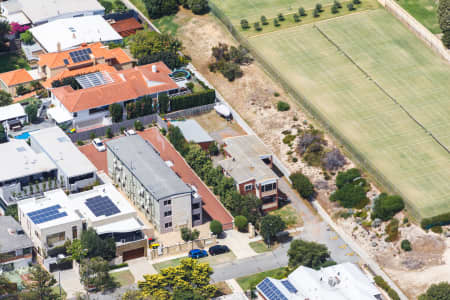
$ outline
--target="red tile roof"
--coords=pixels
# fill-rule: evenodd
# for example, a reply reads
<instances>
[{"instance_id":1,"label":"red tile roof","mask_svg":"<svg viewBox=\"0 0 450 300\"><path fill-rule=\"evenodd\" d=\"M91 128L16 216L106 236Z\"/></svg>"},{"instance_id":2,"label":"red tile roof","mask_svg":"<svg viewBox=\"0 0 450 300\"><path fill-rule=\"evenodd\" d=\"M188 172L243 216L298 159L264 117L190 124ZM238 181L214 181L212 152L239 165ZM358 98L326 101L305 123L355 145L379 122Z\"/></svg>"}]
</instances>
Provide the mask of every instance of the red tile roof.
<instances>
[{"instance_id":1,"label":"red tile roof","mask_svg":"<svg viewBox=\"0 0 450 300\"><path fill-rule=\"evenodd\" d=\"M116 31L123 37L125 37L135 33L138 30L143 29L143 25L139 23L134 17L126 19L117 21L111 25L115 31Z\"/></svg>"},{"instance_id":2,"label":"red tile roof","mask_svg":"<svg viewBox=\"0 0 450 300\"><path fill-rule=\"evenodd\" d=\"M0 73L0 80L4 82L4 84L8 86L12 86L25 83L30 82L34 80L32 76L24 69L17 69L19 70L15 70L3 73Z\"/></svg>"},{"instance_id":3,"label":"red tile roof","mask_svg":"<svg viewBox=\"0 0 450 300\"><path fill-rule=\"evenodd\" d=\"M216 197L201 179L200 179L183 158L175 149L165 137L161 135L160 131L156 128L153 128L137 133L151 143L160 153L161 158L166 161L169 160L173 163L172 169L179 175L184 182L195 186L199 195L202 197L203 203L203 208L213 220L217 220L223 224L224 229L231 229L233 220L231 214L227 211Z\"/></svg>"},{"instance_id":4,"label":"red tile roof","mask_svg":"<svg viewBox=\"0 0 450 300\"><path fill-rule=\"evenodd\" d=\"M48 89L52 88L52 82L56 80L60 80L64 78L69 77L85 74L102 71L114 72L116 69L113 67L109 65L105 64L98 64L96 65L92 65L87 67L74 69L75 70L65 70L57 75L47 79L46 81L42 82L43 86Z\"/></svg>"},{"instance_id":5,"label":"red tile roof","mask_svg":"<svg viewBox=\"0 0 450 300\"><path fill-rule=\"evenodd\" d=\"M107 84L85 89L73 90L69 85L51 90L54 95L71 113L121 102L138 98L147 95L167 91L179 88L169 75L172 71L162 62L156 63L137 67L127 70L108 72L114 82ZM154 64L157 68L157 73L151 71Z\"/></svg>"},{"instance_id":6,"label":"red tile roof","mask_svg":"<svg viewBox=\"0 0 450 300\"><path fill-rule=\"evenodd\" d=\"M63 51L62 52L48 53L40 55L38 63L39 66L47 66L52 69L65 66L71 66L69 67L86 64L87 62L85 61L74 63L69 53L79 50L86 49L90 48L94 57L99 58L111 59L116 58L120 64L133 61L128 55L127 55L123 49L119 48L110 49L106 46L105 46L100 42L90 44L88 45L86 44L74 49ZM69 64L67 65L64 63L64 59L68 60Z\"/></svg>"}]
</instances>

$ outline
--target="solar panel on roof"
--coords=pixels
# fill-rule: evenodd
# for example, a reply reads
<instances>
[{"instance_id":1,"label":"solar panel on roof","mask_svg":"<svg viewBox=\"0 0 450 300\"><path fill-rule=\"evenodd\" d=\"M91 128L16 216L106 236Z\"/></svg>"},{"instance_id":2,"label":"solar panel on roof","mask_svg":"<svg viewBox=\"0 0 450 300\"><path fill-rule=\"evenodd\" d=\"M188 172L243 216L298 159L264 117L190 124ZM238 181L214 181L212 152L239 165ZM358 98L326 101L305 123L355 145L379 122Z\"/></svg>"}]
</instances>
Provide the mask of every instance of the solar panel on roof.
<instances>
[{"instance_id":1,"label":"solar panel on roof","mask_svg":"<svg viewBox=\"0 0 450 300\"><path fill-rule=\"evenodd\" d=\"M61 207L58 203L58 205L54 205L46 208L34 211L27 214L30 218L33 223L35 224L39 224L56 219L66 216L67 216L67 212L58 212Z\"/></svg>"},{"instance_id":2,"label":"solar panel on roof","mask_svg":"<svg viewBox=\"0 0 450 300\"><path fill-rule=\"evenodd\" d=\"M89 49L81 49L83 50L79 50L71 52L69 54L71 57L73 62L76 63L89 60L90 59L90 55L89 54L93 52L89 51L86 51Z\"/></svg>"},{"instance_id":3,"label":"solar panel on roof","mask_svg":"<svg viewBox=\"0 0 450 300\"><path fill-rule=\"evenodd\" d=\"M280 290L271 282L269 278L267 278L257 285L257 287L264 295L266 299L271 300L288 300L288 298L282 294Z\"/></svg>"},{"instance_id":4,"label":"solar panel on roof","mask_svg":"<svg viewBox=\"0 0 450 300\"><path fill-rule=\"evenodd\" d=\"M90 198L86 200L86 204L88 207L94 214L97 217L104 215L105 216L110 216L115 214L120 213L120 211L117 207L111 200L109 197L105 196L95 196L97 197Z\"/></svg>"},{"instance_id":5,"label":"solar panel on roof","mask_svg":"<svg viewBox=\"0 0 450 300\"><path fill-rule=\"evenodd\" d=\"M91 73L82 75L76 77L77 82L80 84L83 89L89 88L93 87L107 84L113 82L112 78L110 76L107 72L93 72L95 73Z\"/></svg>"},{"instance_id":6,"label":"solar panel on roof","mask_svg":"<svg viewBox=\"0 0 450 300\"><path fill-rule=\"evenodd\" d=\"M293 293L297 293L297 289L293 286L291 282L287 280L284 280L280 282L286 287L286 288L289 292Z\"/></svg>"}]
</instances>

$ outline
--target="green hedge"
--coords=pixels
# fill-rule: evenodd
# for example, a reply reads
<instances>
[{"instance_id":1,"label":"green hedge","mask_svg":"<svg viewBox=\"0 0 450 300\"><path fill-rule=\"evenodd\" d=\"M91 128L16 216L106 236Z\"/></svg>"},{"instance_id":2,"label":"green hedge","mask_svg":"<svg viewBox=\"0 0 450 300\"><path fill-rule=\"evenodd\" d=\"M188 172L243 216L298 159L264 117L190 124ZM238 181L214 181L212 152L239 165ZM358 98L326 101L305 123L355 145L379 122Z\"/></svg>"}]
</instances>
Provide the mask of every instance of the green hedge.
<instances>
[{"instance_id":1,"label":"green hedge","mask_svg":"<svg viewBox=\"0 0 450 300\"><path fill-rule=\"evenodd\" d=\"M110 271L113 270L121 268L128 267L128 263L121 263L123 264L110 265L109 268Z\"/></svg>"},{"instance_id":2,"label":"green hedge","mask_svg":"<svg viewBox=\"0 0 450 300\"><path fill-rule=\"evenodd\" d=\"M423 220L421 222L421 227L424 229L429 229L432 227L437 225L442 226L449 225L450 223L450 213L446 213L434 217L421 219Z\"/></svg>"},{"instance_id":3,"label":"green hedge","mask_svg":"<svg viewBox=\"0 0 450 300\"><path fill-rule=\"evenodd\" d=\"M374 279L375 283L381 288L387 292L389 296L392 300L400 300L400 298L395 290L392 289L384 279L380 276L375 276Z\"/></svg>"},{"instance_id":4,"label":"green hedge","mask_svg":"<svg viewBox=\"0 0 450 300\"><path fill-rule=\"evenodd\" d=\"M185 95L172 97L170 101L171 108L171 112L190 108L204 105L214 103L216 98L215 91L216 90L211 89L202 91L196 93Z\"/></svg>"}]
</instances>

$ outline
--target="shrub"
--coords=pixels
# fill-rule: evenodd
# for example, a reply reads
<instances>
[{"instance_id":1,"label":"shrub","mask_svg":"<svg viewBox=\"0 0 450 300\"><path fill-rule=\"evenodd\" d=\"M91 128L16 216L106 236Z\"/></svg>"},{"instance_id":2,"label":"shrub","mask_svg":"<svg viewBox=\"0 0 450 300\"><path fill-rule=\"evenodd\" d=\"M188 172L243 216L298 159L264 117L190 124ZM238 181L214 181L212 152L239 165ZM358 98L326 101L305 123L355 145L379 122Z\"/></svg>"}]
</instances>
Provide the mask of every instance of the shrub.
<instances>
[{"instance_id":1,"label":"shrub","mask_svg":"<svg viewBox=\"0 0 450 300\"><path fill-rule=\"evenodd\" d=\"M212 220L210 223L210 231L214 234L218 236L223 232L223 228L221 223L220 222L216 220Z\"/></svg>"},{"instance_id":2,"label":"shrub","mask_svg":"<svg viewBox=\"0 0 450 300\"><path fill-rule=\"evenodd\" d=\"M216 96L215 90L210 89L203 91L199 91L199 92L186 95L172 97L170 101L171 107L171 112L176 111L203 105L210 104L215 102Z\"/></svg>"},{"instance_id":3,"label":"shrub","mask_svg":"<svg viewBox=\"0 0 450 300\"><path fill-rule=\"evenodd\" d=\"M118 104L119 103L114 103L109 106L109 111L113 122L117 123L122 121L123 117L123 109L122 105Z\"/></svg>"},{"instance_id":4,"label":"shrub","mask_svg":"<svg viewBox=\"0 0 450 300\"><path fill-rule=\"evenodd\" d=\"M141 121L137 120L134 122L134 126L135 130L140 131L144 130L144 126L142 125Z\"/></svg>"},{"instance_id":5,"label":"shrub","mask_svg":"<svg viewBox=\"0 0 450 300\"><path fill-rule=\"evenodd\" d=\"M281 96L280 95L280 93L276 92L274 92L274 96L277 97Z\"/></svg>"},{"instance_id":6,"label":"shrub","mask_svg":"<svg viewBox=\"0 0 450 300\"><path fill-rule=\"evenodd\" d=\"M361 3L361 1L359 0L353 0L353 4L355 4L356 5Z\"/></svg>"},{"instance_id":7,"label":"shrub","mask_svg":"<svg viewBox=\"0 0 450 300\"><path fill-rule=\"evenodd\" d=\"M375 275L374 280L376 284L377 285L388 293L389 297L393 300L400 300L400 298L396 292L396 291L391 288L385 281L381 276L376 276Z\"/></svg>"},{"instance_id":8,"label":"shrub","mask_svg":"<svg viewBox=\"0 0 450 300\"><path fill-rule=\"evenodd\" d=\"M304 8L302 7L300 7L299 10L299 15L302 16L306 16L307 15Z\"/></svg>"},{"instance_id":9,"label":"shrub","mask_svg":"<svg viewBox=\"0 0 450 300\"><path fill-rule=\"evenodd\" d=\"M392 219L388 225L386 226L385 231L386 232L388 236L385 240L385 241L390 242L397 240L398 236L398 230L399 222L396 218Z\"/></svg>"},{"instance_id":10,"label":"shrub","mask_svg":"<svg viewBox=\"0 0 450 300\"><path fill-rule=\"evenodd\" d=\"M195 83L189 82L187 84L186 82L186 86L189 90L193 91L195 85L193 84Z\"/></svg>"},{"instance_id":11,"label":"shrub","mask_svg":"<svg viewBox=\"0 0 450 300\"><path fill-rule=\"evenodd\" d=\"M342 206L346 208L362 208L370 202L366 196L366 191L360 186L356 186L351 184L347 184L333 193L330 197L330 201L337 201Z\"/></svg>"},{"instance_id":12,"label":"shrub","mask_svg":"<svg viewBox=\"0 0 450 300\"><path fill-rule=\"evenodd\" d=\"M284 21L285 19L284 15L281 13L279 13L278 16L278 20L280 21Z\"/></svg>"},{"instance_id":13,"label":"shrub","mask_svg":"<svg viewBox=\"0 0 450 300\"><path fill-rule=\"evenodd\" d=\"M429 229L434 226L436 225L440 225L442 226L450 224L450 213L447 213L429 218L426 218L422 219L421 223L421 227L424 229Z\"/></svg>"},{"instance_id":14,"label":"shrub","mask_svg":"<svg viewBox=\"0 0 450 300\"><path fill-rule=\"evenodd\" d=\"M297 14L294 14L293 17L295 23L296 21L296 23L301 21L300 18L301 17Z\"/></svg>"},{"instance_id":15,"label":"shrub","mask_svg":"<svg viewBox=\"0 0 450 300\"><path fill-rule=\"evenodd\" d=\"M344 166L346 162L345 158L340 152L337 148L334 149L326 153L325 154L322 160L323 167L328 170L336 170Z\"/></svg>"},{"instance_id":16,"label":"shrub","mask_svg":"<svg viewBox=\"0 0 450 300\"><path fill-rule=\"evenodd\" d=\"M322 5L319 3L317 3L315 7L315 8L318 12L322 12L323 10L322 9Z\"/></svg>"},{"instance_id":17,"label":"shrub","mask_svg":"<svg viewBox=\"0 0 450 300\"><path fill-rule=\"evenodd\" d=\"M109 268L110 271L113 270L122 268L127 267L128 267L128 263L125 262L125 263L118 264L114 265L110 265Z\"/></svg>"},{"instance_id":18,"label":"shrub","mask_svg":"<svg viewBox=\"0 0 450 300\"><path fill-rule=\"evenodd\" d=\"M108 138L112 138L113 136L112 130L109 126L106 131L106 137Z\"/></svg>"},{"instance_id":19,"label":"shrub","mask_svg":"<svg viewBox=\"0 0 450 300\"><path fill-rule=\"evenodd\" d=\"M277 104L277 110L280 111L287 111L291 108L290 107L289 103L281 101L278 101Z\"/></svg>"},{"instance_id":20,"label":"shrub","mask_svg":"<svg viewBox=\"0 0 450 300\"><path fill-rule=\"evenodd\" d=\"M342 8L342 6L340 2L336 0L334 2L334 6L336 6L338 8Z\"/></svg>"},{"instance_id":21,"label":"shrub","mask_svg":"<svg viewBox=\"0 0 450 300\"><path fill-rule=\"evenodd\" d=\"M80 140L77 141L78 146L80 146L84 145L84 142Z\"/></svg>"},{"instance_id":22,"label":"shrub","mask_svg":"<svg viewBox=\"0 0 450 300\"><path fill-rule=\"evenodd\" d=\"M367 182L360 176L362 176L360 170L356 169L355 167L344 172L339 172L336 178L336 187L341 188L347 184L360 185L358 184L364 183L363 185Z\"/></svg>"},{"instance_id":23,"label":"shrub","mask_svg":"<svg viewBox=\"0 0 450 300\"><path fill-rule=\"evenodd\" d=\"M26 45L30 45L34 44L34 42L32 34L29 30L26 31L20 34L20 40Z\"/></svg>"},{"instance_id":24,"label":"shrub","mask_svg":"<svg viewBox=\"0 0 450 300\"><path fill-rule=\"evenodd\" d=\"M266 17L265 16L261 16L260 20L261 20L262 25L268 25L268 22Z\"/></svg>"},{"instance_id":25,"label":"shrub","mask_svg":"<svg viewBox=\"0 0 450 300\"><path fill-rule=\"evenodd\" d=\"M261 31L262 29L259 22L255 22L254 25L254 29L257 31Z\"/></svg>"},{"instance_id":26,"label":"shrub","mask_svg":"<svg viewBox=\"0 0 450 300\"><path fill-rule=\"evenodd\" d=\"M334 4L331 8L331 9L332 14L334 14L338 13L338 9Z\"/></svg>"},{"instance_id":27,"label":"shrub","mask_svg":"<svg viewBox=\"0 0 450 300\"><path fill-rule=\"evenodd\" d=\"M410 241L406 239L405 239L403 240L402 240L401 244L401 248L405 251L410 251L412 250Z\"/></svg>"},{"instance_id":28,"label":"shrub","mask_svg":"<svg viewBox=\"0 0 450 300\"><path fill-rule=\"evenodd\" d=\"M313 13L313 17L316 18L320 16L320 13L316 8Z\"/></svg>"},{"instance_id":29,"label":"shrub","mask_svg":"<svg viewBox=\"0 0 450 300\"><path fill-rule=\"evenodd\" d=\"M348 3L347 6L348 10L351 11L355 10L353 3Z\"/></svg>"},{"instance_id":30,"label":"shrub","mask_svg":"<svg viewBox=\"0 0 450 300\"><path fill-rule=\"evenodd\" d=\"M238 231L245 231L247 230L248 222L247 218L244 216L239 215L241 216L236 216L234 222L235 220L235 225L238 229Z\"/></svg>"},{"instance_id":31,"label":"shrub","mask_svg":"<svg viewBox=\"0 0 450 300\"><path fill-rule=\"evenodd\" d=\"M274 25L275 27L279 27L280 25L277 19L274 19Z\"/></svg>"},{"instance_id":32,"label":"shrub","mask_svg":"<svg viewBox=\"0 0 450 300\"><path fill-rule=\"evenodd\" d=\"M431 227L431 231L435 233L440 234L443 232L442 226L438 225L434 225L436 226Z\"/></svg>"},{"instance_id":33,"label":"shrub","mask_svg":"<svg viewBox=\"0 0 450 300\"><path fill-rule=\"evenodd\" d=\"M291 144L296 137L295 135L287 134L283 139L283 143L288 145Z\"/></svg>"},{"instance_id":34,"label":"shrub","mask_svg":"<svg viewBox=\"0 0 450 300\"><path fill-rule=\"evenodd\" d=\"M92 132L90 135L90 139L92 140L96 138L96 136L95 132Z\"/></svg>"},{"instance_id":35,"label":"shrub","mask_svg":"<svg viewBox=\"0 0 450 300\"><path fill-rule=\"evenodd\" d=\"M298 158L296 157L295 156L292 160L294 163L298 161Z\"/></svg>"},{"instance_id":36,"label":"shrub","mask_svg":"<svg viewBox=\"0 0 450 300\"><path fill-rule=\"evenodd\" d=\"M310 182L309 178L300 172L298 172L291 174L290 177L289 177L292 183L293 188L297 190L298 192L302 197L307 199L314 195L314 187L312 183Z\"/></svg>"},{"instance_id":37,"label":"shrub","mask_svg":"<svg viewBox=\"0 0 450 300\"><path fill-rule=\"evenodd\" d=\"M401 197L396 195L389 196L385 193L381 193L375 201L373 210L372 215L372 219L378 218L384 221L390 220L393 216L404 208L404 203Z\"/></svg>"}]
</instances>

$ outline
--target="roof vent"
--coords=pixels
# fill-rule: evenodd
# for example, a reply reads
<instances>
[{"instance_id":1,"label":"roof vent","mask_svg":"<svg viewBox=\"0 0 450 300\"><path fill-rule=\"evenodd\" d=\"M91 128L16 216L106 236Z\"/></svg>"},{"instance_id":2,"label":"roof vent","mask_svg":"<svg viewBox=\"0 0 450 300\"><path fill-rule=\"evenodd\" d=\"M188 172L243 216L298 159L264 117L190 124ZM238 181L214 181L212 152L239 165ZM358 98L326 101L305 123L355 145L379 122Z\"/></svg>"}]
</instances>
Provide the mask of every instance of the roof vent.
<instances>
[{"instance_id":1,"label":"roof vent","mask_svg":"<svg viewBox=\"0 0 450 300\"><path fill-rule=\"evenodd\" d=\"M8 233L11 235L16 235L16 230L11 228L8 228Z\"/></svg>"},{"instance_id":2,"label":"roof vent","mask_svg":"<svg viewBox=\"0 0 450 300\"><path fill-rule=\"evenodd\" d=\"M153 73L157 73L158 72L157 67L156 65L152 65L152 71Z\"/></svg>"}]
</instances>

